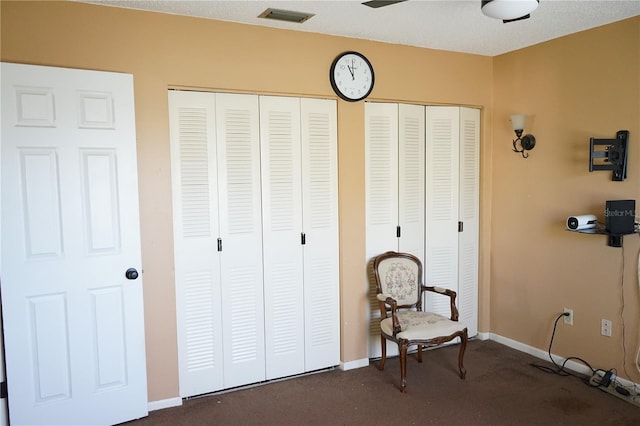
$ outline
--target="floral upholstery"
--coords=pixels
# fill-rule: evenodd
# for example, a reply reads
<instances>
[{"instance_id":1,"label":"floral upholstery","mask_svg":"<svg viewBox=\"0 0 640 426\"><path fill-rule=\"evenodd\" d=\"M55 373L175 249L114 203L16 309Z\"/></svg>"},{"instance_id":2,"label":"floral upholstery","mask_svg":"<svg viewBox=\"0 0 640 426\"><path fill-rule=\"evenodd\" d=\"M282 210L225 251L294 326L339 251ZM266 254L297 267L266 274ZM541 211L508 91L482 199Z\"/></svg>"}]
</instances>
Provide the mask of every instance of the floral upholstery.
<instances>
[{"instance_id":1,"label":"floral upholstery","mask_svg":"<svg viewBox=\"0 0 640 426\"><path fill-rule=\"evenodd\" d=\"M405 311L398 311L397 316L402 330L396 336L397 338L411 340L422 340L431 339L442 336L448 336L462 330L467 327L462 323L457 321L453 321L446 317L435 313L427 312ZM380 326L383 332L388 335L393 335L393 319L390 317L382 320Z\"/></svg>"},{"instance_id":2,"label":"floral upholstery","mask_svg":"<svg viewBox=\"0 0 640 426\"><path fill-rule=\"evenodd\" d=\"M381 281L382 293L395 299L398 305L408 305L415 304L418 300L419 289L418 274L418 268L416 264L408 259L398 258L389 258L380 263L378 269Z\"/></svg>"}]
</instances>

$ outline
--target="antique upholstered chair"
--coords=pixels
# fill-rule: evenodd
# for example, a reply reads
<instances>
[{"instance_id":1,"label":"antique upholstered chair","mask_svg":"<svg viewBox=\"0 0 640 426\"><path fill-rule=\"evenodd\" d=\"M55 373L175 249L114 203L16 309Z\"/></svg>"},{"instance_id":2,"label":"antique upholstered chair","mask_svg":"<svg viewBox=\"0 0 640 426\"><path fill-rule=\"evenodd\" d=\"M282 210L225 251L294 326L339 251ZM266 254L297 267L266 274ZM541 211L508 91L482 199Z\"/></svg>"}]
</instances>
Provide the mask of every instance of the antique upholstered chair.
<instances>
[{"instance_id":1,"label":"antique upholstered chair","mask_svg":"<svg viewBox=\"0 0 640 426\"><path fill-rule=\"evenodd\" d=\"M467 327L458 320L458 311L455 305L456 292L439 287L423 285L423 270L421 260L410 254L390 251L375 257L373 264L373 268L377 289L377 293L381 314L380 326L381 330L382 355L378 368L383 371L386 358L386 339L397 343L400 356L401 383L400 392L406 391L406 360L408 347L417 346L417 361L422 363L422 348L436 346L459 337L460 341L458 360L459 375L463 380L467 372L462 364L468 338ZM451 314L449 318L439 314L424 311L422 306L423 292L449 297Z\"/></svg>"}]
</instances>

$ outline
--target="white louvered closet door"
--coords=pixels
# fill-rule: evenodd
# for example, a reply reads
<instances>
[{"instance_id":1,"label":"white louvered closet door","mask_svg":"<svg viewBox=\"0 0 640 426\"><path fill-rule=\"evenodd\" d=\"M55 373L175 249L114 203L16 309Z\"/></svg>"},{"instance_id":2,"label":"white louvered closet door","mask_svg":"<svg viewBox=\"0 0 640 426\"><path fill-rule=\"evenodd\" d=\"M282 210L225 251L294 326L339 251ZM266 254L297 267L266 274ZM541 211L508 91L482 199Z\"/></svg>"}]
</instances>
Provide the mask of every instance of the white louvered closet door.
<instances>
[{"instance_id":1,"label":"white louvered closet door","mask_svg":"<svg viewBox=\"0 0 640 426\"><path fill-rule=\"evenodd\" d=\"M215 95L207 93L168 91L169 104L173 199L175 273L176 292L178 353L180 397L186 397L223 389L222 312L220 278L220 258L216 248L219 235L218 218L215 118Z\"/></svg>"},{"instance_id":2,"label":"white louvered closet door","mask_svg":"<svg viewBox=\"0 0 640 426\"><path fill-rule=\"evenodd\" d=\"M377 255L389 250L397 250L398 244L396 230L398 223L398 104L365 103L365 154L366 158L365 167L366 178L365 182L366 204L366 232L367 262Z\"/></svg>"},{"instance_id":3,"label":"white louvered closet door","mask_svg":"<svg viewBox=\"0 0 640 426\"><path fill-rule=\"evenodd\" d=\"M305 236L304 255L305 365L305 371L311 371L337 365L340 361L340 306L339 283L339 252L337 154L337 112L335 100L301 99L303 214L303 232Z\"/></svg>"},{"instance_id":4,"label":"white louvered closet door","mask_svg":"<svg viewBox=\"0 0 640 426\"><path fill-rule=\"evenodd\" d=\"M370 262L373 257L390 250L409 252L424 260L424 169L425 123L424 107L418 105L367 103L365 107L365 126L367 221L366 229L370 316L370 357L381 356L379 322L380 312L375 294L376 290ZM392 355L397 354L397 345L388 343L387 354Z\"/></svg>"},{"instance_id":5,"label":"white louvered closet door","mask_svg":"<svg viewBox=\"0 0 640 426\"><path fill-rule=\"evenodd\" d=\"M270 379L297 374L304 372L304 314L303 247L301 242L302 222L301 151L300 122L300 100L295 98L260 96L260 106L262 169L262 196L263 200L265 321L266 345L266 378Z\"/></svg>"},{"instance_id":6,"label":"white louvered closet door","mask_svg":"<svg viewBox=\"0 0 640 426\"><path fill-rule=\"evenodd\" d=\"M398 104L365 103L365 184L366 206L366 279L369 304L369 358L381 357L380 330L379 326L380 312L376 294L376 287L372 269L372 258L389 250L398 250L397 228L398 224ZM387 354L392 355L397 354L397 344L387 344Z\"/></svg>"},{"instance_id":7,"label":"white louvered closet door","mask_svg":"<svg viewBox=\"0 0 640 426\"><path fill-rule=\"evenodd\" d=\"M339 364L339 307L336 101L247 95L183 92L169 92L171 137L178 328L180 395L186 397L332 366Z\"/></svg>"},{"instance_id":8,"label":"white louvered closet door","mask_svg":"<svg viewBox=\"0 0 640 426\"><path fill-rule=\"evenodd\" d=\"M459 265L458 306L460 313L460 320L467 325L469 336L475 336L478 332L478 255L479 233L479 168L480 110L471 108L460 108L460 163L459 218L463 225L462 232L459 233Z\"/></svg>"},{"instance_id":9,"label":"white louvered closet door","mask_svg":"<svg viewBox=\"0 0 640 426\"><path fill-rule=\"evenodd\" d=\"M459 155L459 107L426 107L426 127L427 131L426 162L426 260L424 265L425 283L458 291L458 227ZM450 312L448 298L440 297L429 297L426 309L448 316Z\"/></svg>"},{"instance_id":10,"label":"white louvered closet door","mask_svg":"<svg viewBox=\"0 0 640 426\"><path fill-rule=\"evenodd\" d=\"M224 372L224 387L228 388L265 380L265 353L263 276L262 250L260 150L258 97L254 95L216 94L216 127L217 135L219 210L221 249L220 253L223 330Z\"/></svg>"},{"instance_id":11,"label":"white louvered closet door","mask_svg":"<svg viewBox=\"0 0 640 426\"><path fill-rule=\"evenodd\" d=\"M398 251L407 252L416 256L424 263L425 210L425 107L418 105L399 104L399 127L398 158L399 162L398 173L398 214L400 230L400 236L398 240Z\"/></svg>"}]
</instances>

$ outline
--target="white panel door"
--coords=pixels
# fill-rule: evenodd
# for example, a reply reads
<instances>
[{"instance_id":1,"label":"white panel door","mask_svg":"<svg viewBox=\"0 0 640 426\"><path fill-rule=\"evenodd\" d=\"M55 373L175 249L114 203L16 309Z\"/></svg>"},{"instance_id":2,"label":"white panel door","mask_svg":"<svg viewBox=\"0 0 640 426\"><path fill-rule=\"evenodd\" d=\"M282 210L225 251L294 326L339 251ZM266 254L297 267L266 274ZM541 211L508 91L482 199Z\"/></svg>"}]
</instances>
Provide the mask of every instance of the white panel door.
<instances>
[{"instance_id":1,"label":"white panel door","mask_svg":"<svg viewBox=\"0 0 640 426\"><path fill-rule=\"evenodd\" d=\"M426 163L426 258L424 266L425 283L458 291L458 221L459 161L459 107L426 107L426 126L427 130ZM426 308L433 312L450 315L448 297L429 297Z\"/></svg>"},{"instance_id":2,"label":"white panel door","mask_svg":"<svg viewBox=\"0 0 640 426\"><path fill-rule=\"evenodd\" d=\"M263 240L265 309L266 379L304 373L304 299L302 225L301 146L300 123L300 98L260 96L260 124L262 163Z\"/></svg>"},{"instance_id":3,"label":"white panel door","mask_svg":"<svg viewBox=\"0 0 640 426\"><path fill-rule=\"evenodd\" d=\"M462 229L459 235L459 267L458 306L460 314L460 320L467 325L469 336L475 336L478 331L478 259L479 229L479 168L480 110L471 108L460 108L460 166L459 219L462 223Z\"/></svg>"},{"instance_id":4,"label":"white panel door","mask_svg":"<svg viewBox=\"0 0 640 426\"><path fill-rule=\"evenodd\" d=\"M399 223L398 212L398 105L383 103L365 103L365 184L366 206L366 279L369 304L369 358L381 356L380 330L379 326L380 312L376 295L376 286L372 271L372 258L389 250L398 250L397 227ZM397 353L397 344L387 344L387 353L392 355Z\"/></svg>"},{"instance_id":5,"label":"white panel door","mask_svg":"<svg viewBox=\"0 0 640 426\"><path fill-rule=\"evenodd\" d=\"M340 315L339 270L338 196L337 171L337 113L335 100L301 99L303 214L303 232L305 236L304 255L305 365L306 372L337 365L340 361Z\"/></svg>"},{"instance_id":6,"label":"white panel door","mask_svg":"<svg viewBox=\"0 0 640 426\"><path fill-rule=\"evenodd\" d=\"M142 290L142 277L127 279L124 272L133 267L141 274L133 79L131 75L2 63L2 308L5 338L10 418L12 424L115 424L147 415L147 399Z\"/></svg>"},{"instance_id":7,"label":"white panel door","mask_svg":"<svg viewBox=\"0 0 640 426\"><path fill-rule=\"evenodd\" d=\"M180 397L187 397L223 389L222 316L222 306L220 282L220 256L217 250L219 234L218 223L217 167L215 123L215 95L209 93L168 91L169 104L172 174L175 274Z\"/></svg>"},{"instance_id":8,"label":"white panel door","mask_svg":"<svg viewBox=\"0 0 640 426\"><path fill-rule=\"evenodd\" d=\"M265 351L262 249L260 151L258 97L253 95L216 94L216 132L218 163L218 197L219 201L221 286L223 329L224 387L228 388L265 380Z\"/></svg>"}]
</instances>

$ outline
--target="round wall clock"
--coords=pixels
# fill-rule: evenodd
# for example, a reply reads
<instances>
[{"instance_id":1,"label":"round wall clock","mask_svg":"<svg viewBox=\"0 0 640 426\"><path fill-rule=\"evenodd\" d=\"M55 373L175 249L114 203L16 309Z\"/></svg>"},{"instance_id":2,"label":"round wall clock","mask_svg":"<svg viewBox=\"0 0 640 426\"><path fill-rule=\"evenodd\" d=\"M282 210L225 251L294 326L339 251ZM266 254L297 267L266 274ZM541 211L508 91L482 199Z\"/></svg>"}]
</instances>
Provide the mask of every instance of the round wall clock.
<instances>
[{"instance_id":1,"label":"round wall clock","mask_svg":"<svg viewBox=\"0 0 640 426\"><path fill-rule=\"evenodd\" d=\"M363 55L354 51L348 51L337 56L331 65L329 75L330 82L333 89L338 96L344 100L353 102L363 100L370 94L373 89L374 83L374 71L372 66L368 59Z\"/></svg>"}]
</instances>

